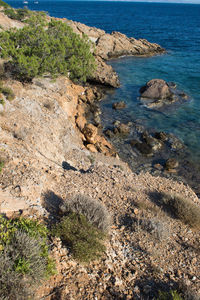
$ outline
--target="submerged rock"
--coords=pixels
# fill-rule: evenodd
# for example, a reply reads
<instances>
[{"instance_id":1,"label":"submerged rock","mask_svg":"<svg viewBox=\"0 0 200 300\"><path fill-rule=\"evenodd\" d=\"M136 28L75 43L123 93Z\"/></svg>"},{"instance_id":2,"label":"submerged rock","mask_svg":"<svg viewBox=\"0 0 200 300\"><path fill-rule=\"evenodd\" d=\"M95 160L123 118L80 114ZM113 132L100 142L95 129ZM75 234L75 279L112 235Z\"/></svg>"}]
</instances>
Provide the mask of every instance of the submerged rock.
<instances>
[{"instance_id":1,"label":"submerged rock","mask_svg":"<svg viewBox=\"0 0 200 300\"><path fill-rule=\"evenodd\" d=\"M179 165L178 161L174 158L170 158L165 162L165 166L166 170L176 169Z\"/></svg>"},{"instance_id":2,"label":"submerged rock","mask_svg":"<svg viewBox=\"0 0 200 300\"><path fill-rule=\"evenodd\" d=\"M143 102L148 108L159 108L163 106L164 105L168 105L178 101L188 100L189 99L188 95L183 92L176 89L176 84L174 83L168 83L165 81L161 79L153 79L148 82L147 82L145 86L141 87L140 92L141 95L140 98Z\"/></svg>"},{"instance_id":3,"label":"submerged rock","mask_svg":"<svg viewBox=\"0 0 200 300\"><path fill-rule=\"evenodd\" d=\"M119 101L121 102L116 102L112 104L112 108L117 110L120 109L126 108L126 103L123 101Z\"/></svg>"}]
</instances>

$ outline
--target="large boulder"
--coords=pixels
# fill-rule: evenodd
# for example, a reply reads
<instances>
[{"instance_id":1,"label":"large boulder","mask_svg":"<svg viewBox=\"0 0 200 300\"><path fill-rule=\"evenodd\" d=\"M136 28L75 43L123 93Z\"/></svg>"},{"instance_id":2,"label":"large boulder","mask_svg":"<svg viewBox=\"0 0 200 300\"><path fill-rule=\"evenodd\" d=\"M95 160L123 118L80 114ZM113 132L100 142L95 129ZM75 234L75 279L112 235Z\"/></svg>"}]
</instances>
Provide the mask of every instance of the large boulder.
<instances>
[{"instance_id":1,"label":"large boulder","mask_svg":"<svg viewBox=\"0 0 200 300\"><path fill-rule=\"evenodd\" d=\"M153 79L149 81L148 81L145 86L141 87L140 92L142 98L155 99L159 100L160 99L168 99L172 97L173 95L167 82L161 79Z\"/></svg>"},{"instance_id":2,"label":"large boulder","mask_svg":"<svg viewBox=\"0 0 200 300\"><path fill-rule=\"evenodd\" d=\"M171 104L178 101L182 102L189 99L188 95L181 91L176 88L176 84L172 82L169 82L169 83L164 80L160 79L152 79L146 83L146 85L140 88L140 99L148 108L155 109L161 108L165 105Z\"/></svg>"}]
</instances>

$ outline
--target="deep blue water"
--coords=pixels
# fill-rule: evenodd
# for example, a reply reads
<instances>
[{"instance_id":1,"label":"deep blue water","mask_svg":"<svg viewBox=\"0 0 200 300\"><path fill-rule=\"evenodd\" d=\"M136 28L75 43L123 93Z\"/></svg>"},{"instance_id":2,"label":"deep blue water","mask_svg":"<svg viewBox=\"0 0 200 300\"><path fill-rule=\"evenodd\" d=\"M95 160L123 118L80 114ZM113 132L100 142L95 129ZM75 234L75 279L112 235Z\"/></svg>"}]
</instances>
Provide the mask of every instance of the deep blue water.
<instances>
[{"instance_id":1,"label":"deep blue water","mask_svg":"<svg viewBox=\"0 0 200 300\"><path fill-rule=\"evenodd\" d=\"M51 16L64 17L84 23L90 26L102 28L108 32L119 31L131 37L140 38L145 38L152 42L156 42L168 50L167 54L150 58L124 58L110 62L120 76L121 87L112 94L105 102L105 107L110 108L112 102L119 100L126 100L129 108L124 112L132 119L141 119L145 125L151 128L155 128L176 134L189 148L194 157L200 162L200 5L168 4L149 3L113 2L108 2L50 1L40 0L36 5L33 1L29 1L28 7L31 9L48 11ZM160 78L170 81L174 81L182 89L192 97L192 101L182 104L178 107L169 110L163 113L148 110L141 106L137 98L139 88L152 78ZM23 1L8 1L13 7L23 7Z\"/></svg>"}]
</instances>

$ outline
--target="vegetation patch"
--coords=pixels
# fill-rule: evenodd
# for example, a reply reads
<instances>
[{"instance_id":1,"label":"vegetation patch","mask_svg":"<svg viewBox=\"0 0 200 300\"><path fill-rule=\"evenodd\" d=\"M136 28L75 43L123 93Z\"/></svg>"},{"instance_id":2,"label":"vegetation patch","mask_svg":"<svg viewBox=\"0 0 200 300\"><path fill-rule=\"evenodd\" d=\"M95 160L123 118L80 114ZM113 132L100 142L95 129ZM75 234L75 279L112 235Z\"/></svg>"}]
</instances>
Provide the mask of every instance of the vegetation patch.
<instances>
[{"instance_id":1,"label":"vegetation patch","mask_svg":"<svg viewBox=\"0 0 200 300\"><path fill-rule=\"evenodd\" d=\"M75 34L67 24L60 21L51 20L48 24L42 16L35 16L35 15L27 19L28 24L21 29L11 29L7 31L0 32L1 57L8 60L7 64L7 68L14 76L16 78L23 81L30 81L36 76L40 76L44 74L48 74L54 77L58 76L60 74L67 75L72 80L85 82L93 73L95 69L95 62L93 54L91 52L91 43L85 35L81 38L79 35Z\"/></svg>"},{"instance_id":2,"label":"vegetation patch","mask_svg":"<svg viewBox=\"0 0 200 300\"><path fill-rule=\"evenodd\" d=\"M0 161L0 174L4 166L4 162L2 161ZM0 99L0 101L1 101L1 100Z\"/></svg>"},{"instance_id":3,"label":"vegetation patch","mask_svg":"<svg viewBox=\"0 0 200 300\"><path fill-rule=\"evenodd\" d=\"M183 300L183 298L179 295L177 291L173 291L167 292L159 291L159 294L157 298L155 299L158 300Z\"/></svg>"},{"instance_id":4,"label":"vegetation patch","mask_svg":"<svg viewBox=\"0 0 200 300\"><path fill-rule=\"evenodd\" d=\"M45 226L33 220L22 218L9 220L1 216L0 217L0 299L29 299L30 296L33 296L34 291L38 284L51 275L55 273L55 265L53 261L49 256L48 249L48 238L47 236L48 232Z\"/></svg>"},{"instance_id":5,"label":"vegetation patch","mask_svg":"<svg viewBox=\"0 0 200 300\"><path fill-rule=\"evenodd\" d=\"M0 5L1 7L5 7L6 8L11 6L5 2L1 0L0 1Z\"/></svg>"},{"instance_id":6,"label":"vegetation patch","mask_svg":"<svg viewBox=\"0 0 200 300\"><path fill-rule=\"evenodd\" d=\"M182 197L178 195L174 195L163 193L162 196L162 205L163 203L165 209L171 213L174 217L180 219L183 223L187 224L196 229L200 229L200 207L189 199Z\"/></svg>"},{"instance_id":7,"label":"vegetation patch","mask_svg":"<svg viewBox=\"0 0 200 300\"><path fill-rule=\"evenodd\" d=\"M9 87L7 87L3 86L2 82L0 82L0 93L1 93L9 100L13 100L15 97L13 90Z\"/></svg>"},{"instance_id":8,"label":"vegetation patch","mask_svg":"<svg viewBox=\"0 0 200 300\"><path fill-rule=\"evenodd\" d=\"M71 212L67 215L61 218L61 221L54 227L53 231L54 235L60 237L62 241L70 250L74 258L82 262L89 262L96 259L100 258L105 250L106 249L103 243L103 239L105 238L105 233L98 229L87 221L86 217L81 214Z\"/></svg>"},{"instance_id":9,"label":"vegetation patch","mask_svg":"<svg viewBox=\"0 0 200 300\"><path fill-rule=\"evenodd\" d=\"M66 199L60 208L63 213L73 212L79 214L84 215L88 221L90 223L97 227L99 229L103 231L107 231L110 225L111 219L110 221L110 216L105 206L104 206L99 202L87 196L86 196L79 194L70 199Z\"/></svg>"},{"instance_id":10,"label":"vegetation patch","mask_svg":"<svg viewBox=\"0 0 200 300\"><path fill-rule=\"evenodd\" d=\"M4 99L0 99L0 104L3 105L5 104L5 100Z\"/></svg>"}]
</instances>

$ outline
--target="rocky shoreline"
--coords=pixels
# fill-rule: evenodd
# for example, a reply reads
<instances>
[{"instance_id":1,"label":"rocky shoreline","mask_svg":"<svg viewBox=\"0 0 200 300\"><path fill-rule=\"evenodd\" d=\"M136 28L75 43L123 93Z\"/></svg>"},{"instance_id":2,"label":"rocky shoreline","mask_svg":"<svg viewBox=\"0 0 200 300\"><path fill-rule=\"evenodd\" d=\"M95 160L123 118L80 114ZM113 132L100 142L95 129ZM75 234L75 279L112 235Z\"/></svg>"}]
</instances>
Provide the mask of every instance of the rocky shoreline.
<instances>
[{"instance_id":1,"label":"rocky shoreline","mask_svg":"<svg viewBox=\"0 0 200 300\"><path fill-rule=\"evenodd\" d=\"M79 23L63 20L70 23L80 34L87 33L96 45L100 54L96 56L100 65L98 73L91 81L96 84L83 86L75 84L65 77L60 77L52 81L50 77L35 78L31 84L23 84L16 80L6 79L4 83L14 91L15 99L11 101L6 100L0 115L0 157L5 162L0 177L0 212L9 217L21 216L40 219L49 224L56 218L59 206L62 201L80 193L98 201L106 206L112 218L112 225L105 243L107 249L100 260L84 265L73 259L69 250L62 243L60 239L51 239L51 255L55 261L58 273L43 284L35 294L36 299L60 300L71 299L125 299L156 299L159 290L165 291L176 290L187 299L199 299L200 275L198 258L199 254L199 233L164 211L157 203L163 193L180 195L198 206L200 201L193 190L184 183L142 172L138 174L131 171L128 165L119 158L113 146L102 134L101 113L99 102L104 96L107 87L117 87L119 83L117 75L110 66L107 66L105 60L115 56L127 55L149 55L163 53L163 49L155 44L151 44L144 40L136 41L118 33L108 35L102 30L91 28ZM145 142L155 146L155 133L144 134L145 129L139 132L138 124L119 124L115 124L116 136L124 135L127 131L133 132L134 125L142 137L141 143ZM0 24L8 26L15 24L0 13ZM162 133L156 137L157 145L164 143ZM172 161L168 161L169 170L177 164ZM179 143L174 137L172 147L178 147ZM124 42L128 45L125 51L121 48ZM108 47L104 54L100 53L104 47ZM112 39L109 46L108 40Z\"/></svg>"}]
</instances>

